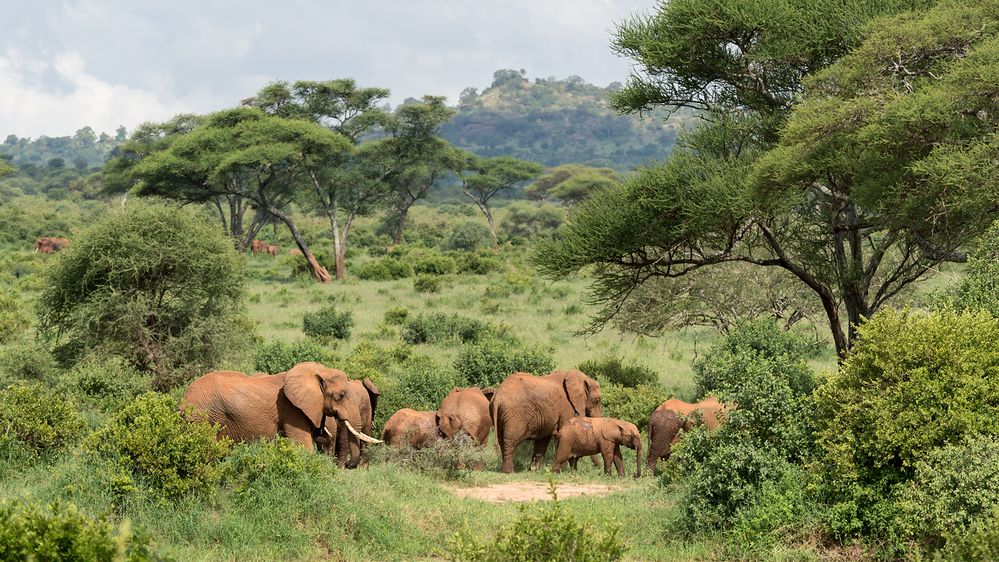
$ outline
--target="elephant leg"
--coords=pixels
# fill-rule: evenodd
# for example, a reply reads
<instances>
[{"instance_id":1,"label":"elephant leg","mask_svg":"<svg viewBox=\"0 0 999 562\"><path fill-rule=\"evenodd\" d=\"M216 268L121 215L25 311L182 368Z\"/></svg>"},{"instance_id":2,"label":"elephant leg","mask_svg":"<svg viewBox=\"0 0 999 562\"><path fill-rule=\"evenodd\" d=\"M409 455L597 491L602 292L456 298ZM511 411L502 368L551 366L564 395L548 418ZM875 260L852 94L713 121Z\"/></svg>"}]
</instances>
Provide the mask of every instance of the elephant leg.
<instances>
[{"instance_id":1,"label":"elephant leg","mask_svg":"<svg viewBox=\"0 0 999 562\"><path fill-rule=\"evenodd\" d=\"M502 455L502 464L501 471L504 473L514 473L514 457L516 449L523 442L523 438L518 440L505 440L499 443Z\"/></svg>"},{"instance_id":2,"label":"elephant leg","mask_svg":"<svg viewBox=\"0 0 999 562\"><path fill-rule=\"evenodd\" d=\"M534 445L531 466L531 470L534 470L543 464L545 455L552 437L547 437L534 439Z\"/></svg>"},{"instance_id":3,"label":"elephant leg","mask_svg":"<svg viewBox=\"0 0 999 562\"><path fill-rule=\"evenodd\" d=\"M602 446L601 453L603 457L604 465L604 471L606 475L611 475L611 468L613 461L613 448L610 444L606 444Z\"/></svg>"},{"instance_id":4,"label":"elephant leg","mask_svg":"<svg viewBox=\"0 0 999 562\"><path fill-rule=\"evenodd\" d=\"M289 425L283 426L283 433L287 438L299 443L305 447L308 451L313 452L316 450L315 444L310 430L305 429Z\"/></svg>"},{"instance_id":5,"label":"elephant leg","mask_svg":"<svg viewBox=\"0 0 999 562\"><path fill-rule=\"evenodd\" d=\"M595 454L590 456L590 458L594 467L598 467L600 466L599 459L600 455L599 454Z\"/></svg>"},{"instance_id":6,"label":"elephant leg","mask_svg":"<svg viewBox=\"0 0 999 562\"><path fill-rule=\"evenodd\" d=\"M620 445L615 445L614 450L613 461L619 477L624 477L623 463L623 459L621 451Z\"/></svg>"}]
</instances>

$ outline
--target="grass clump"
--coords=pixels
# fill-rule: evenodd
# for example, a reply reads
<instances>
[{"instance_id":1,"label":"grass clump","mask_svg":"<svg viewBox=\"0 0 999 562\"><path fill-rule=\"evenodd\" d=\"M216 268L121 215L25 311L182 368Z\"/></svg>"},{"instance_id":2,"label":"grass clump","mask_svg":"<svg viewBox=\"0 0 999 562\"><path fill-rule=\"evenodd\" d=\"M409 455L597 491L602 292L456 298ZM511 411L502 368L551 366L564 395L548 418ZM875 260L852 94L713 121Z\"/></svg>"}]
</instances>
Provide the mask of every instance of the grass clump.
<instances>
[{"instance_id":1,"label":"grass clump","mask_svg":"<svg viewBox=\"0 0 999 562\"><path fill-rule=\"evenodd\" d=\"M275 439L236 444L223 463L221 482L223 486L230 487L235 495L252 495L263 489L272 487L276 484L317 476L323 471L335 470L328 458L308 451L300 445L282 436Z\"/></svg>"}]
</instances>

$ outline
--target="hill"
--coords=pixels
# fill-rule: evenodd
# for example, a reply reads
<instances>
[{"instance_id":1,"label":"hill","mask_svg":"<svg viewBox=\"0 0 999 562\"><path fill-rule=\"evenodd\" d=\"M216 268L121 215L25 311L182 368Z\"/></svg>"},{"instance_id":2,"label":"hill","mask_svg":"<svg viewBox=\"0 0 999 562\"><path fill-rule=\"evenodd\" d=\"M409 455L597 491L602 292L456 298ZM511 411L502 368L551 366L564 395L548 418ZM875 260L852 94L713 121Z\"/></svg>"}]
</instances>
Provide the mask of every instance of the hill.
<instances>
[{"instance_id":1,"label":"hill","mask_svg":"<svg viewBox=\"0 0 999 562\"><path fill-rule=\"evenodd\" d=\"M680 113L670 116L660 113L641 116L621 116L609 107L609 95L621 86L615 82L604 88L586 82L580 77L526 79L524 71L497 70L491 85L480 93L476 88L466 88L460 96L456 116L442 128L442 136L454 144L483 156L508 155L539 162L549 166L574 162L626 171L652 160L662 159L671 151L679 131L690 117L690 113Z\"/></svg>"}]
</instances>

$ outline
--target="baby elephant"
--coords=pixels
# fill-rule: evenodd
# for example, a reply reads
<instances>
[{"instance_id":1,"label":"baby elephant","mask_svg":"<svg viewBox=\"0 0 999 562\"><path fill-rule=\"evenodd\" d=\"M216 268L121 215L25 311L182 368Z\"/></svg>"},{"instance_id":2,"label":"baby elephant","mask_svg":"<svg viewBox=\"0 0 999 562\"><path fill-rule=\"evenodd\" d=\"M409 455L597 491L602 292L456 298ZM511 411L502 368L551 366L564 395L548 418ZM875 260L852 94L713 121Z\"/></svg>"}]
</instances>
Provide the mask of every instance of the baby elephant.
<instances>
[{"instance_id":1,"label":"baby elephant","mask_svg":"<svg viewBox=\"0 0 999 562\"><path fill-rule=\"evenodd\" d=\"M621 444L636 450L637 457L636 466L636 477L641 476L641 457L642 445L639 430L633 423L611 418L573 417L559 430L554 471L559 472L566 461L575 469L578 458L599 453L603 456L605 473L610 476L612 461L617 470L618 476L624 476Z\"/></svg>"},{"instance_id":2,"label":"baby elephant","mask_svg":"<svg viewBox=\"0 0 999 562\"><path fill-rule=\"evenodd\" d=\"M647 467L650 472L654 472L659 459L668 460L671 454L671 448L679 439L679 433L681 429L686 432L691 430L694 424L692 420L680 416L672 410L664 409L657 409L651 414L649 422L649 452L647 462Z\"/></svg>"}]
</instances>

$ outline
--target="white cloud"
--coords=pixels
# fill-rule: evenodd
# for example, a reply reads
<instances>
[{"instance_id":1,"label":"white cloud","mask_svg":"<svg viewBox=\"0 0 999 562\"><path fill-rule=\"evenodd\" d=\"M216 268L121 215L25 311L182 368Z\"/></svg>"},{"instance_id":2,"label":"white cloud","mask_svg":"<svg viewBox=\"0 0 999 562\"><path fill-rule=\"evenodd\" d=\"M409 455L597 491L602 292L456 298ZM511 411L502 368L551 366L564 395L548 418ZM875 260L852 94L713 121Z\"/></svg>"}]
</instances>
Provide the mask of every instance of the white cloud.
<instances>
[{"instance_id":1,"label":"white cloud","mask_svg":"<svg viewBox=\"0 0 999 562\"><path fill-rule=\"evenodd\" d=\"M27 58L17 51L9 51L0 57L0 133L34 137L42 135L55 136L70 135L84 125L89 125L97 131L113 132L120 124L130 129L144 121L163 120L181 112L192 111L191 107L182 101L163 101L150 92L118 84L111 84L87 73L85 62L79 54L72 52L59 54L50 61ZM53 88L40 78L51 70L67 86L63 89Z\"/></svg>"}]
</instances>

